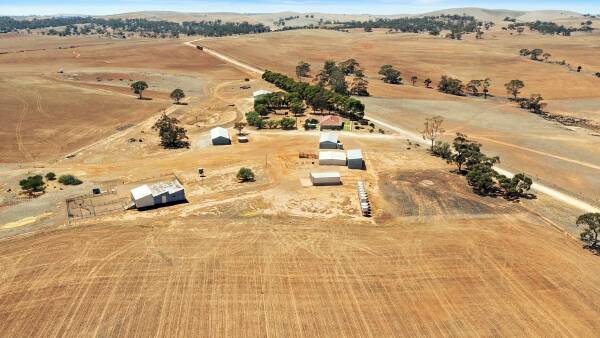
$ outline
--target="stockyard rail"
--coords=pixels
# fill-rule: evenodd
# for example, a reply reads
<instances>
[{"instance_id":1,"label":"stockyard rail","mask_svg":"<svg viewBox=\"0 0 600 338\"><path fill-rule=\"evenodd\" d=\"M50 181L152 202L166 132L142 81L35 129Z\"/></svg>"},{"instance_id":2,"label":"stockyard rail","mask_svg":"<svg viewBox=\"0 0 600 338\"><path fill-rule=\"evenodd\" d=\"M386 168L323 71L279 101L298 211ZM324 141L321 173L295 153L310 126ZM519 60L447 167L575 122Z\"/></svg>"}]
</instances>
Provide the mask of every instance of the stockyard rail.
<instances>
[{"instance_id":1,"label":"stockyard rail","mask_svg":"<svg viewBox=\"0 0 600 338\"><path fill-rule=\"evenodd\" d=\"M67 224L71 224L76 221L87 219L120 211L124 211L127 206L127 200L118 196L115 189L99 194L87 194L69 198L65 200L67 208Z\"/></svg>"}]
</instances>

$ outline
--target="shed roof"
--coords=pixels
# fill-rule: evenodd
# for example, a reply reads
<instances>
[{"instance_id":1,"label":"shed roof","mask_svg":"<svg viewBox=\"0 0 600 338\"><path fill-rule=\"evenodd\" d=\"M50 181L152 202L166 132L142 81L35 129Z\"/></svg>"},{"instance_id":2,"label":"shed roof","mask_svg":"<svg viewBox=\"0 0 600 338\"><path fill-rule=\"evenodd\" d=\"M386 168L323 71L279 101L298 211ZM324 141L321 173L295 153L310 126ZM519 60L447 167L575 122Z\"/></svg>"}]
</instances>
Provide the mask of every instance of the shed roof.
<instances>
[{"instance_id":1,"label":"shed roof","mask_svg":"<svg viewBox=\"0 0 600 338\"><path fill-rule=\"evenodd\" d=\"M360 149L352 149L347 151L347 157L349 160L354 159L362 159L362 153Z\"/></svg>"},{"instance_id":2,"label":"shed roof","mask_svg":"<svg viewBox=\"0 0 600 338\"><path fill-rule=\"evenodd\" d=\"M222 127L216 127L210 130L211 138L211 139L215 139L219 137L223 137L229 139L230 139L229 133L228 133L227 129L226 129Z\"/></svg>"},{"instance_id":3,"label":"shed roof","mask_svg":"<svg viewBox=\"0 0 600 338\"><path fill-rule=\"evenodd\" d=\"M312 177L317 178L340 178L341 176L339 172L315 172L311 171L310 174Z\"/></svg>"},{"instance_id":4,"label":"shed roof","mask_svg":"<svg viewBox=\"0 0 600 338\"><path fill-rule=\"evenodd\" d=\"M320 142L329 142L338 143L338 138L336 134L334 133L321 133L320 138Z\"/></svg>"},{"instance_id":5,"label":"shed roof","mask_svg":"<svg viewBox=\"0 0 600 338\"><path fill-rule=\"evenodd\" d=\"M345 161L346 159L346 154L342 151L320 151L319 154L319 160L340 160Z\"/></svg>"},{"instance_id":6,"label":"shed roof","mask_svg":"<svg viewBox=\"0 0 600 338\"><path fill-rule=\"evenodd\" d=\"M261 95L270 94L271 92L266 90L262 90L263 89L253 92L253 97L256 97Z\"/></svg>"},{"instance_id":7,"label":"shed roof","mask_svg":"<svg viewBox=\"0 0 600 338\"><path fill-rule=\"evenodd\" d=\"M136 200L138 200L142 198L153 194L149 186L145 184L145 185L140 186L132 189L131 190L132 197Z\"/></svg>"}]
</instances>

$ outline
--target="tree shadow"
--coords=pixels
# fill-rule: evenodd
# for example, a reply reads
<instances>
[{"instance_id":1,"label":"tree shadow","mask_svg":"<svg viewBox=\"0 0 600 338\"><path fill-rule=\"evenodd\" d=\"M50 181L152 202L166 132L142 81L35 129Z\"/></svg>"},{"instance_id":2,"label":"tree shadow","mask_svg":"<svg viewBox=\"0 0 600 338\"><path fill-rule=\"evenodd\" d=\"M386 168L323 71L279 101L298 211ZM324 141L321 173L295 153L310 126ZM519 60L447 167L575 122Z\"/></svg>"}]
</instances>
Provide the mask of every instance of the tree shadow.
<instances>
[{"instance_id":1,"label":"tree shadow","mask_svg":"<svg viewBox=\"0 0 600 338\"><path fill-rule=\"evenodd\" d=\"M153 100L152 98L148 97L143 97L141 98L137 98L140 100L149 101Z\"/></svg>"},{"instance_id":2,"label":"tree shadow","mask_svg":"<svg viewBox=\"0 0 600 338\"><path fill-rule=\"evenodd\" d=\"M600 246L594 246L587 244L583 244L582 247L597 256L600 256Z\"/></svg>"}]
</instances>

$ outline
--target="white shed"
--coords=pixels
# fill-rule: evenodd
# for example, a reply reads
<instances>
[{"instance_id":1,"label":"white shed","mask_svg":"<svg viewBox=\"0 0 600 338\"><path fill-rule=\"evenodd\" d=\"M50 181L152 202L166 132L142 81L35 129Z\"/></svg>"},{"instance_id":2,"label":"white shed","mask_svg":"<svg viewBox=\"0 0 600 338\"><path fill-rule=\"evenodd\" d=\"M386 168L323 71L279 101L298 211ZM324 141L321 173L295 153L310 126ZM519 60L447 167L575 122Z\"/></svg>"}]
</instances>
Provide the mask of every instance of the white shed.
<instances>
[{"instance_id":1,"label":"white shed","mask_svg":"<svg viewBox=\"0 0 600 338\"><path fill-rule=\"evenodd\" d=\"M210 132L211 136L212 144L215 145L227 145L231 144L231 140L228 132L227 129L221 127L212 128Z\"/></svg>"},{"instance_id":2,"label":"white shed","mask_svg":"<svg viewBox=\"0 0 600 338\"><path fill-rule=\"evenodd\" d=\"M338 149L338 139L337 134L333 133L321 133L320 138L320 146L319 144L320 149Z\"/></svg>"},{"instance_id":3,"label":"white shed","mask_svg":"<svg viewBox=\"0 0 600 338\"><path fill-rule=\"evenodd\" d=\"M162 182L158 182L150 184L146 184L135 188L131 190L131 197L132 201L138 209L150 207L163 204L185 201L185 192L183 187L177 179L172 181Z\"/></svg>"},{"instance_id":4,"label":"white shed","mask_svg":"<svg viewBox=\"0 0 600 338\"><path fill-rule=\"evenodd\" d=\"M323 150L319 152L319 164L322 165L334 165L345 166L347 162L346 159L346 154L342 151L327 150Z\"/></svg>"},{"instance_id":5,"label":"white shed","mask_svg":"<svg viewBox=\"0 0 600 338\"><path fill-rule=\"evenodd\" d=\"M360 149L352 149L347 151L347 160L348 168L351 169L363 169L363 158L362 153Z\"/></svg>"},{"instance_id":6,"label":"white shed","mask_svg":"<svg viewBox=\"0 0 600 338\"><path fill-rule=\"evenodd\" d=\"M265 90L259 90L254 92L253 93L253 99L256 100L256 98L263 95L269 94L272 92Z\"/></svg>"},{"instance_id":7,"label":"white shed","mask_svg":"<svg viewBox=\"0 0 600 338\"><path fill-rule=\"evenodd\" d=\"M321 185L337 185L341 184L341 177L339 172L314 172L310 171L310 177L312 184L316 186Z\"/></svg>"}]
</instances>

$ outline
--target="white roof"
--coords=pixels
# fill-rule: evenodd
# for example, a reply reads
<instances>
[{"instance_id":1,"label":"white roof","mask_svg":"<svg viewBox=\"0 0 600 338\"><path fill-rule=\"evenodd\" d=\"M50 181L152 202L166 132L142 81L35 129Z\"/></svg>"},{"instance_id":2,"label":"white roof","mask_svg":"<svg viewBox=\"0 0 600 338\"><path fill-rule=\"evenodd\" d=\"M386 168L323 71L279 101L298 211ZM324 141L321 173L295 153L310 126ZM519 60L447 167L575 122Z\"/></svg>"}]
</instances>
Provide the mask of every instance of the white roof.
<instances>
[{"instance_id":1,"label":"white roof","mask_svg":"<svg viewBox=\"0 0 600 338\"><path fill-rule=\"evenodd\" d=\"M147 196L157 196L167 192L170 194L183 190L183 186L176 180L166 182L160 182L149 184L145 184L141 186L131 189L131 193L133 198L137 200Z\"/></svg>"},{"instance_id":2,"label":"white roof","mask_svg":"<svg viewBox=\"0 0 600 338\"><path fill-rule=\"evenodd\" d=\"M330 142L337 143L338 141L338 139L337 134L333 133L321 133L320 138L320 142Z\"/></svg>"},{"instance_id":3,"label":"white roof","mask_svg":"<svg viewBox=\"0 0 600 338\"><path fill-rule=\"evenodd\" d=\"M137 200L147 196L152 195L152 191L148 185L143 185L130 190L134 199Z\"/></svg>"},{"instance_id":4,"label":"white roof","mask_svg":"<svg viewBox=\"0 0 600 338\"><path fill-rule=\"evenodd\" d=\"M217 127L210 130L211 138L211 139L215 139L219 137L223 137L229 139L230 139L229 133L228 133L227 129L226 129L222 127Z\"/></svg>"},{"instance_id":5,"label":"white roof","mask_svg":"<svg viewBox=\"0 0 600 338\"><path fill-rule=\"evenodd\" d=\"M319 160L338 160L345 161L346 159L346 154L342 151L320 151L319 154Z\"/></svg>"},{"instance_id":6,"label":"white roof","mask_svg":"<svg viewBox=\"0 0 600 338\"><path fill-rule=\"evenodd\" d=\"M347 151L347 156L349 160L352 159L362 159L362 153L360 149L352 149Z\"/></svg>"},{"instance_id":7,"label":"white roof","mask_svg":"<svg viewBox=\"0 0 600 338\"><path fill-rule=\"evenodd\" d=\"M265 90L260 90L253 92L253 97L256 97L262 95L269 94L272 92Z\"/></svg>"},{"instance_id":8,"label":"white roof","mask_svg":"<svg viewBox=\"0 0 600 338\"><path fill-rule=\"evenodd\" d=\"M340 178L341 176L339 172L312 172L311 170L310 174L312 177L317 178Z\"/></svg>"}]
</instances>

